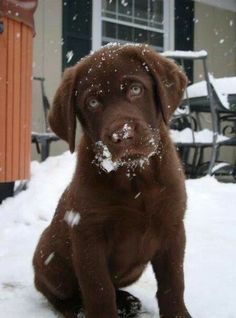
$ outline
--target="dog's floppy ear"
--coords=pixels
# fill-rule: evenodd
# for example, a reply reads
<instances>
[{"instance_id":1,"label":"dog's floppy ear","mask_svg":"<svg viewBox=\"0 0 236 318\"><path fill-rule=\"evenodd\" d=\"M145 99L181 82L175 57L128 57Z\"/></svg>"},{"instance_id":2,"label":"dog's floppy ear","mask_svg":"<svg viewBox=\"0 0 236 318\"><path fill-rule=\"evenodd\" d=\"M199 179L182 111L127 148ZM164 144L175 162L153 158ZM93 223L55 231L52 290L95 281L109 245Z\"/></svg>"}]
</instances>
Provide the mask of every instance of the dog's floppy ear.
<instances>
[{"instance_id":1,"label":"dog's floppy ear","mask_svg":"<svg viewBox=\"0 0 236 318\"><path fill-rule=\"evenodd\" d=\"M188 81L186 76L177 64L173 61L162 56L151 49L147 49L145 48L142 52L143 65L147 71L151 73L155 83L155 93L157 102L160 106L163 118L167 125L171 116L179 105L183 96L184 91L186 87Z\"/></svg>"},{"instance_id":2,"label":"dog's floppy ear","mask_svg":"<svg viewBox=\"0 0 236 318\"><path fill-rule=\"evenodd\" d=\"M75 68L71 67L66 70L63 75L62 81L58 89L54 98L53 105L49 113L49 118L48 116L49 123L53 131L62 139L68 142L70 151L74 153L75 145L76 119L75 102L74 86L75 78Z\"/></svg>"}]
</instances>

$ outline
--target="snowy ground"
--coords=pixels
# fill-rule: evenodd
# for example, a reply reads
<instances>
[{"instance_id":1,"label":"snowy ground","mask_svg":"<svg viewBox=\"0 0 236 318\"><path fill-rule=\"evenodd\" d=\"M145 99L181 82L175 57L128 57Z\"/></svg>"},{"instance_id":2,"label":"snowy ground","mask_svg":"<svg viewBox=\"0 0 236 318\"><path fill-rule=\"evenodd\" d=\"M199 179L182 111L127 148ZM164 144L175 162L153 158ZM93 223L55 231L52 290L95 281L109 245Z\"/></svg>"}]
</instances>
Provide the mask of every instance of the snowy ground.
<instances>
[{"instance_id":1,"label":"snowy ground","mask_svg":"<svg viewBox=\"0 0 236 318\"><path fill-rule=\"evenodd\" d=\"M236 241L236 185L219 183L213 178L206 177L201 179L187 181L188 201L188 208L186 216L187 244L185 264L186 290L185 297L188 308L194 318L236 318L235 298L236 290L236 255L235 251ZM22 192L16 197L5 200L0 207L0 317L17 318L49 318L58 317L46 301L33 287L33 275L31 263L32 256L35 246L40 234L50 221L60 195L70 179L74 169L75 157L67 152L60 156L50 158L42 164L32 162L32 178L27 191ZM138 282L128 289L142 299L146 313L141 317L158 317L157 308L154 297L156 284L149 266L146 272Z\"/></svg>"}]
</instances>

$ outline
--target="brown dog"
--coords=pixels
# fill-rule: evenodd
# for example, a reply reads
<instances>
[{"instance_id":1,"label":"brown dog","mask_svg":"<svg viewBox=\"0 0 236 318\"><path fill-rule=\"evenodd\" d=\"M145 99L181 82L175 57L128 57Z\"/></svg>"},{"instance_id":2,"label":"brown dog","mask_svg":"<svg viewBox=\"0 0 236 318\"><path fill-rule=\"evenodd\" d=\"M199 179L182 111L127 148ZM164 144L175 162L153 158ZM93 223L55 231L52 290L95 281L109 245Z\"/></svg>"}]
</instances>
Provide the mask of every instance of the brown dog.
<instances>
[{"instance_id":1,"label":"brown dog","mask_svg":"<svg viewBox=\"0 0 236 318\"><path fill-rule=\"evenodd\" d=\"M56 95L49 119L53 131L60 137L68 142L72 153L75 147L76 116L80 120L84 133L79 146L77 165L73 179L61 198L51 224L43 233L39 242L34 256L35 282L37 288L66 318L75 317L84 309L86 318L111 318L136 316L140 309L140 303L138 299L119 289L136 281L142 273L147 263L151 262L158 284L157 297L161 318L190 317L183 300L184 287L183 270L183 263L185 244L185 234L183 222L186 205L186 197L183 172L174 147L169 137L167 125L171 115L180 102L186 83L186 77L174 63L161 56L145 45L128 45L110 44L83 59L75 66L66 71Z\"/></svg>"}]
</instances>

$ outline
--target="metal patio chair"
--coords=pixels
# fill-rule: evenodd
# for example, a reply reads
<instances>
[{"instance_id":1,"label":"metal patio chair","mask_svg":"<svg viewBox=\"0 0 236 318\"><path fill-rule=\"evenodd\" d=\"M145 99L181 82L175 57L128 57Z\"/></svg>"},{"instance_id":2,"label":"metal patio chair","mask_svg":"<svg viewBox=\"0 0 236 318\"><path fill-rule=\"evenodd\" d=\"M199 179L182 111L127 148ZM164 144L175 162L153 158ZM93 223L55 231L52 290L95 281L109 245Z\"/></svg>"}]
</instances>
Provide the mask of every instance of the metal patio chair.
<instances>
[{"instance_id":1,"label":"metal patio chair","mask_svg":"<svg viewBox=\"0 0 236 318\"><path fill-rule=\"evenodd\" d=\"M201 112L201 108L191 109L190 100L188 96L188 87L186 90L186 96L182 104L179 109L184 109L185 110L182 114L177 112L173 117L170 128L178 131L182 131L187 128L191 131L191 140L174 140L175 143L183 163L187 177L194 178L207 174L212 175L212 170L216 162L218 148L217 144L218 132L218 120L213 98L213 93L212 86L210 83L209 75L207 65L207 57L208 55L206 51L193 52L191 51L169 51L163 53L164 57L175 59L182 67L185 71L185 65L187 61L200 61L202 64L204 77L206 82L207 96L209 103L209 113L211 121L211 138L207 140L199 140L196 135L202 130L202 126L199 114ZM210 154L207 157L206 150L210 150Z\"/></svg>"},{"instance_id":2,"label":"metal patio chair","mask_svg":"<svg viewBox=\"0 0 236 318\"><path fill-rule=\"evenodd\" d=\"M215 165L212 170L211 173L216 176L232 176L233 180L236 181L236 159L232 163L222 160L225 158L219 159L222 157L220 151L221 153L223 149L228 148L236 147L236 106L235 108L236 102L236 86L235 89L235 99L232 95L230 99L228 98L229 105L232 107L228 108L224 106L215 89L213 85L212 89L213 95L213 101L216 112L218 129L218 132L222 134L228 138L226 140L218 141L216 144L216 156Z\"/></svg>"},{"instance_id":3,"label":"metal patio chair","mask_svg":"<svg viewBox=\"0 0 236 318\"><path fill-rule=\"evenodd\" d=\"M36 146L37 151L41 156L41 161L43 161L49 156L50 152L50 147L51 143L60 140L59 137L54 134L50 129L48 121L48 113L50 108L50 104L48 99L45 93L44 83L45 79L42 77L33 77L33 79L40 82L42 99L42 103L44 116L44 121L45 131L43 132L31 132L31 142L35 144Z\"/></svg>"},{"instance_id":4,"label":"metal patio chair","mask_svg":"<svg viewBox=\"0 0 236 318\"><path fill-rule=\"evenodd\" d=\"M218 176L216 177L228 176L232 176L234 182L236 179L236 161L231 162L227 162L225 156L222 157L224 149L236 147L236 77L214 79L213 76L209 76L212 92L212 96L214 108L216 114L217 136L216 151L215 153L216 157L214 166L212 169L211 174ZM190 98L189 100L191 111L199 111L199 107L201 109L201 113L205 113L209 112L210 105L209 104L209 100L202 91L203 96L195 96ZM198 82L198 89L202 90L203 82ZM197 89L192 84L189 88L190 94L192 88ZM231 87L229 94L226 92L228 88L227 86ZM216 81L221 84L219 88L216 84Z\"/></svg>"}]
</instances>

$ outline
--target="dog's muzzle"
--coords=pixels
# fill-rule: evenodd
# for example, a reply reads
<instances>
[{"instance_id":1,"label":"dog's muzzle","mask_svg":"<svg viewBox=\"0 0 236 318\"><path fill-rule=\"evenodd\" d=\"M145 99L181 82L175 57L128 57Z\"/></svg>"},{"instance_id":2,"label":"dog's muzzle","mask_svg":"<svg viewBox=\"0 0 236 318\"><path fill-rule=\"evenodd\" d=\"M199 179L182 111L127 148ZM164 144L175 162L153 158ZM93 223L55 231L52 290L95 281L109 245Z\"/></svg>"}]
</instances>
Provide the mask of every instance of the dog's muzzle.
<instances>
[{"instance_id":1,"label":"dog's muzzle","mask_svg":"<svg viewBox=\"0 0 236 318\"><path fill-rule=\"evenodd\" d=\"M111 129L110 134L106 134L102 140L96 142L95 147L95 158L93 162L95 164L103 170L108 173L116 170L120 167L126 167L130 175L130 171L134 171L138 168L144 169L146 165L149 165L149 161L151 157L161 154L161 144L158 130L150 127L138 128L133 124L124 123L123 125L116 126L116 129Z\"/></svg>"}]
</instances>

